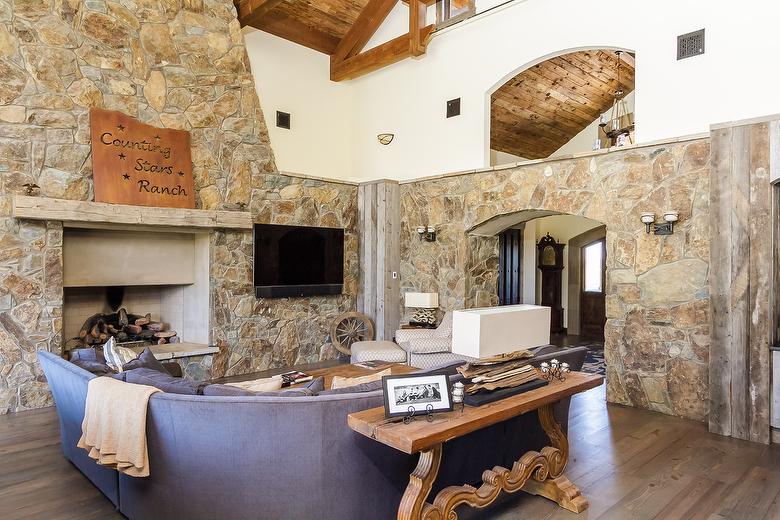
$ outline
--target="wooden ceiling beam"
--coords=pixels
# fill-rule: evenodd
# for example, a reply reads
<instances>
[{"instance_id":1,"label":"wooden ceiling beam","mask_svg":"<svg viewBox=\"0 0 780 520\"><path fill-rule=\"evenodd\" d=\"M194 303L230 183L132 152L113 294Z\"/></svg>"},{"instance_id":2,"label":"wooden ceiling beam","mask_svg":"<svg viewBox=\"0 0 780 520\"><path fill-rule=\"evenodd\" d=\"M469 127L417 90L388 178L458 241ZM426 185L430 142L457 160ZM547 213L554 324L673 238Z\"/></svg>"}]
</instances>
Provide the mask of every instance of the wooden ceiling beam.
<instances>
[{"instance_id":1,"label":"wooden ceiling beam","mask_svg":"<svg viewBox=\"0 0 780 520\"><path fill-rule=\"evenodd\" d=\"M366 7L370 11L361 14L353 27L339 45L338 53L331 58L331 81L338 81L353 79L410 57L418 57L424 55L434 29L434 25L424 26L426 18L426 0L408 0L409 8L409 32L383 44L363 52L359 52L381 23L395 3L382 0L370 0Z\"/></svg>"},{"instance_id":2,"label":"wooden ceiling beam","mask_svg":"<svg viewBox=\"0 0 780 520\"><path fill-rule=\"evenodd\" d=\"M239 0L236 4L238 15L238 19L242 26L248 25L253 27L266 15L279 5L284 0Z\"/></svg>"},{"instance_id":3,"label":"wooden ceiling beam","mask_svg":"<svg viewBox=\"0 0 780 520\"><path fill-rule=\"evenodd\" d=\"M312 49L329 55L333 53L339 43L339 39L334 36L330 35L279 12L272 11L267 14L253 26L266 32Z\"/></svg>"},{"instance_id":4,"label":"wooden ceiling beam","mask_svg":"<svg viewBox=\"0 0 780 520\"><path fill-rule=\"evenodd\" d=\"M397 62L409 57L413 56L413 39L409 33L398 37L383 44L356 55L338 63L331 63L331 81L338 81L353 79ZM425 48L434 29L434 25L430 25L421 29L418 36L421 45Z\"/></svg>"},{"instance_id":5,"label":"wooden ceiling beam","mask_svg":"<svg viewBox=\"0 0 780 520\"><path fill-rule=\"evenodd\" d=\"M338 63L346 59L359 53L368 42L385 19L394 6L397 4L398 0L370 0L363 9L355 22L341 40L335 50L331 57L332 63Z\"/></svg>"}]
</instances>

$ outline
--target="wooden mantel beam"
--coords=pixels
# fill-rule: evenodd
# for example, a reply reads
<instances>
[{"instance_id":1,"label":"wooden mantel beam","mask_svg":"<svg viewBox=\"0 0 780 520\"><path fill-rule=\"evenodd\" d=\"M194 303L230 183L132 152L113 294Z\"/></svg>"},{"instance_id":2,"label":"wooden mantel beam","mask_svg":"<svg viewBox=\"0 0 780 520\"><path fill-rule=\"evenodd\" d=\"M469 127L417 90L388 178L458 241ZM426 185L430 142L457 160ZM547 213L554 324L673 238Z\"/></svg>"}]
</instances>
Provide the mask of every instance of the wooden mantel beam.
<instances>
[{"instance_id":1,"label":"wooden mantel beam","mask_svg":"<svg viewBox=\"0 0 780 520\"><path fill-rule=\"evenodd\" d=\"M331 81L339 81L353 79L397 62L412 56L419 56L420 49L424 52L435 26L429 25L419 30L416 39L409 34L400 36L383 44L356 55L339 63L331 63Z\"/></svg>"}]
</instances>

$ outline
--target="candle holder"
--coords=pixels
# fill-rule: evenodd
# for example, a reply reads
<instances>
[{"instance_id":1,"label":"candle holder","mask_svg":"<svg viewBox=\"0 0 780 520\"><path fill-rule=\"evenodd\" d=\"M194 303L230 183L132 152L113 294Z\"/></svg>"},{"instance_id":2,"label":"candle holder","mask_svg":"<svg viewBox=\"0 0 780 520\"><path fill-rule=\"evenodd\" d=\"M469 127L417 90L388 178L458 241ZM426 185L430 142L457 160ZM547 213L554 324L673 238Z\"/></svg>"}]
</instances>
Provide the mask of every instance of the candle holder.
<instances>
[{"instance_id":1,"label":"candle holder","mask_svg":"<svg viewBox=\"0 0 780 520\"><path fill-rule=\"evenodd\" d=\"M453 385L452 392L452 400L453 404L460 404L461 410L463 413L465 405L464 400L465 390L464 386L462 382L458 381Z\"/></svg>"},{"instance_id":2,"label":"candle holder","mask_svg":"<svg viewBox=\"0 0 780 520\"><path fill-rule=\"evenodd\" d=\"M566 374L570 372L569 364L565 362L561 363L556 359L553 359L549 363L545 362L542 362L539 367L542 373L543 378L549 381L556 379L560 381L565 381L566 378Z\"/></svg>"}]
</instances>

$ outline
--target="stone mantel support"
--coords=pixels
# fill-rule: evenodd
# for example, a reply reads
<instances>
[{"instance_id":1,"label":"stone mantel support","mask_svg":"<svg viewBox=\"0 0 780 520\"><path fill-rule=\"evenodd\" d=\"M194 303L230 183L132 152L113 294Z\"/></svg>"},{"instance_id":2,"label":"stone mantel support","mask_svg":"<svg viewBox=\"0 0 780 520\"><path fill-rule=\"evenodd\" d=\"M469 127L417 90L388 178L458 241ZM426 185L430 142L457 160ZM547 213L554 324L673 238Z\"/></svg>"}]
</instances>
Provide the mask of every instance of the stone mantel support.
<instances>
[{"instance_id":1,"label":"stone mantel support","mask_svg":"<svg viewBox=\"0 0 780 520\"><path fill-rule=\"evenodd\" d=\"M249 230L253 225L251 213L238 211L209 210L136 206L62 199L14 195L12 201L12 216L19 219L51 221L60 221L66 225L76 225L85 227L124 228L131 225L133 230L142 227L167 228L180 231L188 229L206 230L211 229L226 229Z\"/></svg>"}]
</instances>

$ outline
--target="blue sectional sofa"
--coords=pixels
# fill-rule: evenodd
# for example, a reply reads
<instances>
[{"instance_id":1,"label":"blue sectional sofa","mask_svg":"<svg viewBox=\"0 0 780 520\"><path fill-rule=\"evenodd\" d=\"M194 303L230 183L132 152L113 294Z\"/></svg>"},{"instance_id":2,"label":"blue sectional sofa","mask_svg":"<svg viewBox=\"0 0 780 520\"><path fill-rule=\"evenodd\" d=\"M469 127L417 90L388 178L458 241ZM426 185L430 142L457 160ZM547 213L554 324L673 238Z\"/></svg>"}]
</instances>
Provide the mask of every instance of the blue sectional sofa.
<instances>
[{"instance_id":1,"label":"blue sectional sofa","mask_svg":"<svg viewBox=\"0 0 780 520\"><path fill-rule=\"evenodd\" d=\"M98 465L75 445L80 436L88 383L94 375L51 353L39 352L39 357L52 391L60 420L63 454L130 519L148 520L177 518L198 519L393 519L417 457L406 455L353 432L347 425L347 414L382 405L382 391L303 397L219 397L157 393L151 397L148 410L147 433L151 476L144 478L133 478ZM533 413L482 430L445 444L442 464L433 493L448 485L480 482L482 470L498 465L509 467L525 450L542 448L548 441ZM574 371L582 366L586 348L547 352L535 358L534 363L554 357L569 363ZM557 404L556 414L565 429L567 423L569 400Z\"/></svg>"}]
</instances>

